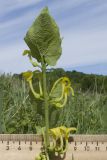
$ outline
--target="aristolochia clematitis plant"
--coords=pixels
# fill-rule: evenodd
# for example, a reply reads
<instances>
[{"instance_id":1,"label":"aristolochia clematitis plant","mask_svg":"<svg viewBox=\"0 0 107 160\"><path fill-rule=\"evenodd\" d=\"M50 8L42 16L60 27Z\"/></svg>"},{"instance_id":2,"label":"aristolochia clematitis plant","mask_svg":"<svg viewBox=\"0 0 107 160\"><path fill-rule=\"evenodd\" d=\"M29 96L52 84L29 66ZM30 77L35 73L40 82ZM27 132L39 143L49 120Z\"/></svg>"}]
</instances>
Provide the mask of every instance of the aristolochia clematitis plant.
<instances>
[{"instance_id":1,"label":"aristolochia clematitis plant","mask_svg":"<svg viewBox=\"0 0 107 160\"><path fill-rule=\"evenodd\" d=\"M45 113L45 126L46 127L42 128L42 132L44 140L44 145L43 147L44 149L36 159L37 160L46 160L50 159L51 153L62 154L66 153L68 143L68 139L70 131L74 131L77 129L73 128L67 128L64 126L59 127L51 129L49 129L49 111L48 107L51 105L56 107L61 108L65 106L67 102L67 98L70 94L74 95L74 92L71 86L71 83L69 79L70 78L64 77L59 78L54 84L49 94L47 93L46 74L46 70L47 66L54 66L59 58L60 58L62 50L61 47L61 41L62 41L60 37L59 29L55 21L50 15L47 7L42 10L40 14L29 29L24 39L29 48L29 50L25 50L22 55L27 55L32 65L39 68L39 72L37 69L35 72L37 79L38 77L39 87L39 93L38 93L34 90L32 82L33 73L32 71L24 72L22 76L26 79L35 98L41 101L44 101ZM53 143L50 143L49 137L50 138L51 137Z\"/></svg>"}]
</instances>

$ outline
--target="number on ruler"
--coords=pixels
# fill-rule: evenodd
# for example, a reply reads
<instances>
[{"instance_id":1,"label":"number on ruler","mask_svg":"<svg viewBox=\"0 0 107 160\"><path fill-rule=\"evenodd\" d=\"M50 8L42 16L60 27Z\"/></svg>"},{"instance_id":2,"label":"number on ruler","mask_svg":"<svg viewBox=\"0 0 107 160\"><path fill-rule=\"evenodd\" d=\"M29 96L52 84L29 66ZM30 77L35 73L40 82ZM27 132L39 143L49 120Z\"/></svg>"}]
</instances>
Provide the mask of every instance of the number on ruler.
<instances>
[{"instance_id":1,"label":"number on ruler","mask_svg":"<svg viewBox=\"0 0 107 160\"><path fill-rule=\"evenodd\" d=\"M100 149L99 145L98 147L97 145L95 148L96 151L99 151Z\"/></svg>"},{"instance_id":2,"label":"number on ruler","mask_svg":"<svg viewBox=\"0 0 107 160\"><path fill-rule=\"evenodd\" d=\"M6 146L6 150L9 150L9 146Z\"/></svg>"},{"instance_id":3,"label":"number on ruler","mask_svg":"<svg viewBox=\"0 0 107 160\"><path fill-rule=\"evenodd\" d=\"M77 144L75 140L75 142L74 151L78 150L77 149Z\"/></svg>"},{"instance_id":4,"label":"number on ruler","mask_svg":"<svg viewBox=\"0 0 107 160\"><path fill-rule=\"evenodd\" d=\"M29 150L32 151L32 141L30 141L30 143Z\"/></svg>"},{"instance_id":5,"label":"number on ruler","mask_svg":"<svg viewBox=\"0 0 107 160\"><path fill-rule=\"evenodd\" d=\"M97 140L97 146L95 148L96 151L99 151L100 149L99 145L98 147L99 144Z\"/></svg>"},{"instance_id":6,"label":"number on ruler","mask_svg":"<svg viewBox=\"0 0 107 160\"><path fill-rule=\"evenodd\" d=\"M85 147L85 151L89 151L90 150L90 146L85 146L84 149Z\"/></svg>"},{"instance_id":7,"label":"number on ruler","mask_svg":"<svg viewBox=\"0 0 107 160\"><path fill-rule=\"evenodd\" d=\"M77 149L76 145L75 147L74 145L74 151L78 150Z\"/></svg>"},{"instance_id":8,"label":"number on ruler","mask_svg":"<svg viewBox=\"0 0 107 160\"><path fill-rule=\"evenodd\" d=\"M19 145L18 150L21 150L21 146L20 147Z\"/></svg>"}]
</instances>

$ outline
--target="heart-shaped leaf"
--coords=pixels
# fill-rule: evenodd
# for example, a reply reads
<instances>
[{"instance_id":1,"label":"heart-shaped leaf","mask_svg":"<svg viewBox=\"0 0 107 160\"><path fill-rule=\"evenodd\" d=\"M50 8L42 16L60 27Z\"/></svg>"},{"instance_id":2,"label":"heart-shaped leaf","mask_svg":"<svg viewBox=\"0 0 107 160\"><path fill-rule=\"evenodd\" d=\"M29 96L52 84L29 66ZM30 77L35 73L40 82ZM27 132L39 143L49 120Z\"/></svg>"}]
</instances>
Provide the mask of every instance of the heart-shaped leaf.
<instances>
[{"instance_id":1,"label":"heart-shaped leaf","mask_svg":"<svg viewBox=\"0 0 107 160\"><path fill-rule=\"evenodd\" d=\"M55 21L50 15L47 7L43 9L40 14L29 29L24 39L31 51L31 53L32 57L36 58L38 62L41 62L44 57L45 62L49 65L54 66L61 55L62 50L61 47L61 40L58 26L57 25L55 22Z\"/></svg>"}]
</instances>

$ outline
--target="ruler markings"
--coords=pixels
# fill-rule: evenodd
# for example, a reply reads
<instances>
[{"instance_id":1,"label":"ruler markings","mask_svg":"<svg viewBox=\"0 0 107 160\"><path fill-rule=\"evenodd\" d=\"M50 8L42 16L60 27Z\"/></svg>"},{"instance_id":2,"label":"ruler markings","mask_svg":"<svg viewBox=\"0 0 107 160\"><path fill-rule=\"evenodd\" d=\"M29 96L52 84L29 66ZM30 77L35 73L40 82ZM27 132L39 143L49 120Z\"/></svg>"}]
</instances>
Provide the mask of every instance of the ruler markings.
<instances>
[{"instance_id":1,"label":"ruler markings","mask_svg":"<svg viewBox=\"0 0 107 160\"><path fill-rule=\"evenodd\" d=\"M40 151L41 146L43 142L42 137L38 135L32 134L1 134L0 137L0 160L7 160L7 158L13 160L34 160L34 157L37 156ZM90 159L93 160L107 160L107 135L71 135L69 139L69 145L68 149L67 156L66 160L71 160L72 155L73 153L74 159L83 160L87 159L88 160L88 158L86 158L86 156L89 156L89 160ZM98 156L97 157L97 158L94 157Z\"/></svg>"}]
</instances>

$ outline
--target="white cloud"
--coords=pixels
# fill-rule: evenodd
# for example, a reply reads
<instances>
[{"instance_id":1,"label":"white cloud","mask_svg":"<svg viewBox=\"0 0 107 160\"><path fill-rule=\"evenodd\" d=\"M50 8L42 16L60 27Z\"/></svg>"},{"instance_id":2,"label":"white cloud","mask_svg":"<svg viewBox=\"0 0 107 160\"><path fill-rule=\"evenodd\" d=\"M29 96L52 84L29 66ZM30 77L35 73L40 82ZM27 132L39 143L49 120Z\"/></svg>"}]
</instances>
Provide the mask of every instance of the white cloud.
<instances>
[{"instance_id":1,"label":"white cloud","mask_svg":"<svg viewBox=\"0 0 107 160\"><path fill-rule=\"evenodd\" d=\"M65 0L62 1L58 0L60 1L55 0L57 1L53 2L51 6L50 6L52 10L53 10L57 13L58 10L59 12L62 11L66 10L71 9L85 2L88 2L90 0L71 0L73 1L69 0L65 1Z\"/></svg>"},{"instance_id":2,"label":"white cloud","mask_svg":"<svg viewBox=\"0 0 107 160\"><path fill-rule=\"evenodd\" d=\"M27 57L26 56L22 56L23 50L27 48L26 44L22 42L23 43L18 43L20 42L16 43L16 42L11 45L13 46L8 46L8 45L4 48L5 47L1 48L0 63L0 71L2 71L8 73L10 72L15 73L20 73L24 71L32 69L32 67Z\"/></svg>"},{"instance_id":3,"label":"white cloud","mask_svg":"<svg viewBox=\"0 0 107 160\"><path fill-rule=\"evenodd\" d=\"M3 35L8 32L12 30L12 28L16 28L19 27L20 24L20 27L25 25L27 23L32 20L34 20L35 16L35 14L38 12L36 11L30 11L25 14L22 15L24 16L18 17L17 18L7 22L7 21L3 23L0 23L0 35ZM5 36L10 36L10 34L9 34Z\"/></svg>"},{"instance_id":4,"label":"white cloud","mask_svg":"<svg viewBox=\"0 0 107 160\"><path fill-rule=\"evenodd\" d=\"M99 5L91 10L87 10L87 12L84 12L80 14L78 12L74 17L65 17L67 16L61 18L58 23L59 23L62 35L63 37L64 35L63 45L62 43L63 52L61 58L58 62L57 66L60 67L64 67L84 65L97 63L102 62L107 62L107 44L106 46L107 38L107 32L106 28L107 24L106 18L106 14L101 15L101 13L105 12L107 7L107 3L104 4L102 0L102 5ZM31 10L26 12L26 15L25 13L20 17L19 17L0 23L0 35L3 39L4 37L4 42L0 47L0 70L2 70L6 72L10 72L19 73L23 71L27 70L32 67L31 66L27 59L20 54L24 51L23 50L27 47L23 40L23 35L18 39L14 39L7 42L5 42L5 37L9 39L12 35L10 34L15 34L15 31L12 33L15 28L17 32L24 34L25 30L23 32L23 27L26 26L30 25L34 19L35 15L39 13L39 9L35 7L35 10ZM71 0L73 1L68 0L67 4L66 1L52 1L49 5L50 10L54 16L56 16L62 13L62 11L66 11L71 8L71 9L76 7L84 3L91 3L98 2L95 0ZM21 7L25 7L30 5L39 3L40 2L44 0L26 0L26 2L23 0L8 0L6 1L2 1L2 3L0 7L0 12L3 15L14 9L20 9ZM62 27L66 24L66 28ZM74 22L74 28L72 25ZM100 16L100 21L99 19Z\"/></svg>"},{"instance_id":5,"label":"white cloud","mask_svg":"<svg viewBox=\"0 0 107 160\"><path fill-rule=\"evenodd\" d=\"M5 14L11 10L18 8L20 9L20 7L27 6L29 6L31 4L35 3L35 4L40 2L41 1L43 0L35 0L37 1L33 0L27 0L25 4L25 1L23 0L10 0L8 1L3 1L2 5L1 3L0 11L2 11L2 15ZM4 29L5 31L5 29L14 25L17 25L19 23L22 25L23 24L27 21L28 21L34 18L35 14L37 14L38 9L37 9L35 5L35 11L33 10L28 11L27 13L22 13L24 14L20 17L15 18L7 21L3 22L0 23L0 29ZM10 3L9 4L9 5L6 4Z\"/></svg>"},{"instance_id":6,"label":"white cloud","mask_svg":"<svg viewBox=\"0 0 107 160\"><path fill-rule=\"evenodd\" d=\"M23 0L6 0L8 1L5 0L1 2L0 9L0 13L4 14L2 13L6 14L8 12L13 10L14 8L14 10L19 8L22 7L26 7L30 5L33 5L34 3L34 5L42 1L43 0L25 0L27 1Z\"/></svg>"},{"instance_id":7,"label":"white cloud","mask_svg":"<svg viewBox=\"0 0 107 160\"><path fill-rule=\"evenodd\" d=\"M57 66L58 67L70 67L92 64L102 62L107 62L107 44L106 46L107 38L107 31L101 31L97 32L93 31L89 32L77 32L67 31L69 32L64 32L64 39L62 44L63 52L60 60L58 61ZM20 73L20 72L28 70L32 68L27 58L22 56L22 54L23 50L27 48L27 47L23 40L22 42L15 42L10 46L6 45L8 46L1 48L1 52L2 54L0 60L0 70L4 70L6 72Z\"/></svg>"},{"instance_id":8,"label":"white cloud","mask_svg":"<svg viewBox=\"0 0 107 160\"><path fill-rule=\"evenodd\" d=\"M82 32L81 31L75 32L69 31L63 34L65 35L64 38L62 46L63 50L63 53L61 58L57 66L65 67L74 66L84 65L97 63L102 62L107 62L107 44L106 46L107 38L107 31L99 31L95 32L94 30Z\"/></svg>"}]
</instances>

